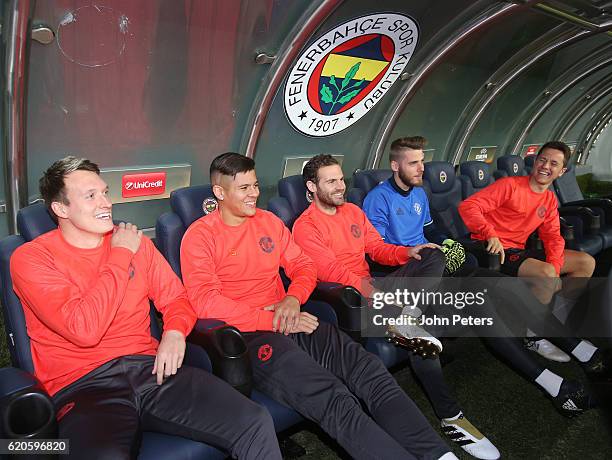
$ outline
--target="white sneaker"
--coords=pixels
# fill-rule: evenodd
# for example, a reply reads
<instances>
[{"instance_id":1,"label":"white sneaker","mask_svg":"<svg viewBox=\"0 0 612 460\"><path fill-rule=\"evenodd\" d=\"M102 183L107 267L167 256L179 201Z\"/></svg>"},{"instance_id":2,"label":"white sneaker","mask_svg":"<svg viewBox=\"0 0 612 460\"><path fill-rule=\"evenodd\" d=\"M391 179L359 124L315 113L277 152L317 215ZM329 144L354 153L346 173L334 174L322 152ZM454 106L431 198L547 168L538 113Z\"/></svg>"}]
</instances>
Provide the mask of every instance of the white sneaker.
<instances>
[{"instance_id":1,"label":"white sneaker","mask_svg":"<svg viewBox=\"0 0 612 460\"><path fill-rule=\"evenodd\" d=\"M441 422L442 431L447 437L469 454L476 458L486 460L496 460L500 458L500 453L496 447L477 429L465 418L461 411L458 416L448 419L442 419Z\"/></svg>"},{"instance_id":2,"label":"white sneaker","mask_svg":"<svg viewBox=\"0 0 612 460\"><path fill-rule=\"evenodd\" d=\"M525 347L529 350L533 351L537 353L541 356L549 360L559 362L570 362L570 356L546 339L534 340L527 338L525 342Z\"/></svg>"},{"instance_id":3,"label":"white sneaker","mask_svg":"<svg viewBox=\"0 0 612 460\"><path fill-rule=\"evenodd\" d=\"M424 358L436 358L443 349L442 343L419 326L410 324L403 324L388 327L388 341L396 345L404 347Z\"/></svg>"}]
</instances>

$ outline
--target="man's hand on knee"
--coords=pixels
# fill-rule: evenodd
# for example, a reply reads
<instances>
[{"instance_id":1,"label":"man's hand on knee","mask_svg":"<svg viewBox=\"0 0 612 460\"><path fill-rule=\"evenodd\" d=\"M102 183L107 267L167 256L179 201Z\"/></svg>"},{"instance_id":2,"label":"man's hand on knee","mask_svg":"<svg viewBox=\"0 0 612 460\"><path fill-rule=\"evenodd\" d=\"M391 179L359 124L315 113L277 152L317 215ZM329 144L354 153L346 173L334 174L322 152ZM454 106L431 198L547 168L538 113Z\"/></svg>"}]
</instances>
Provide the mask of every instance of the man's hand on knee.
<instances>
[{"instance_id":1,"label":"man's hand on knee","mask_svg":"<svg viewBox=\"0 0 612 460\"><path fill-rule=\"evenodd\" d=\"M176 374L178 369L182 366L186 348L185 337L181 332L174 330L169 330L164 332L158 348L152 372L152 374L157 374L157 384L161 385L164 377L168 377Z\"/></svg>"},{"instance_id":2,"label":"man's hand on knee","mask_svg":"<svg viewBox=\"0 0 612 460\"><path fill-rule=\"evenodd\" d=\"M421 255L419 254L422 249L427 248L437 249L441 249L442 248L438 245L433 243L425 243L427 244L423 244L411 247L407 247L407 252L409 257L417 260L421 260Z\"/></svg>"},{"instance_id":3,"label":"man's hand on knee","mask_svg":"<svg viewBox=\"0 0 612 460\"><path fill-rule=\"evenodd\" d=\"M300 312L299 319L298 323L294 327L290 332L293 333L303 333L310 334L316 330L319 324L317 317L307 312Z\"/></svg>"},{"instance_id":4,"label":"man's hand on knee","mask_svg":"<svg viewBox=\"0 0 612 460\"><path fill-rule=\"evenodd\" d=\"M500 264L503 264L505 259L505 254L503 246L498 237L492 237L487 240L486 251L490 254L500 254L501 258L500 260Z\"/></svg>"},{"instance_id":5,"label":"man's hand on knee","mask_svg":"<svg viewBox=\"0 0 612 460\"><path fill-rule=\"evenodd\" d=\"M286 335L292 332L300 320L300 304L297 298L287 295L279 303L265 307L264 310L274 311L275 313L273 319L273 331L282 333Z\"/></svg>"}]
</instances>

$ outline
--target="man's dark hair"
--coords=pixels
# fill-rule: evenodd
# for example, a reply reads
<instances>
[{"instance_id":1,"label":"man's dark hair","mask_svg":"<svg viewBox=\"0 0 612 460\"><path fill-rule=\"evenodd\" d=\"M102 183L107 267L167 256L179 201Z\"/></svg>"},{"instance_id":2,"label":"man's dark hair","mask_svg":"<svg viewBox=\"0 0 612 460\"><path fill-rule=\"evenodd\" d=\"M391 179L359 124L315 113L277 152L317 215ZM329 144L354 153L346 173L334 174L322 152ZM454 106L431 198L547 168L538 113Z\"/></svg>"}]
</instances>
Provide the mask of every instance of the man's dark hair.
<instances>
[{"instance_id":1,"label":"man's dark hair","mask_svg":"<svg viewBox=\"0 0 612 460\"><path fill-rule=\"evenodd\" d=\"M216 157L212 162L210 166L210 176L211 184L215 184L217 181L217 176L220 175L231 176L233 179L239 173L244 173L255 169L255 164L254 160L243 155L233 152L226 152Z\"/></svg>"},{"instance_id":2,"label":"man's dark hair","mask_svg":"<svg viewBox=\"0 0 612 460\"><path fill-rule=\"evenodd\" d=\"M422 150L425 146L427 142L426 138L419 136L413 136L409 137L405 137L399 138L393 141L390 148L390 154L389 161L400 161L402 152L406 149L418 150Z\"/></svg>"},{"instance_id":3,"label":"man's dark hair","mask_svg":"<svg viewBox=\"0 0 612 460\"><path fill-rule=\"evenodd\" d=\"M546 149L551 149L558 150L563 152L564 158L563 163L563 167L567 167L569 163L571 156L571 150L569 146L563 142L559 141L550 141L541 146L537 153L537 157Z\"/></svg>"},{"instance_id":4,"label":"man's dark hair","mask_svg":"<svg viewBox=\"0 0 612 460\"><path fill-rule=\"evenodd\" d=\"M311 181L316 184L318 181L318 170L323 167L334 165L339 165L339 163L332 155L328 154L320 154L311 158L305 165L303 169L302 174L304 185L309 181Z\"/></svg>"},{"instance_id":5,"label":"man's dark hair","mask_svg":"<svg viewBox=\"0 0 612 460\"><path fill-rule=\"evenodd\" d=\"M77 170L81 170L94 172L99 175L100 173L99 167L94 163L86 159L72 156L68 156L53 163L43 174L39 181L39 188L41 196L50 212L52 216L57 217L51 208L51 203L56 201L67 205L70 204L66 195L64 178L69 174Z\"/></svg>"}]
</instances>

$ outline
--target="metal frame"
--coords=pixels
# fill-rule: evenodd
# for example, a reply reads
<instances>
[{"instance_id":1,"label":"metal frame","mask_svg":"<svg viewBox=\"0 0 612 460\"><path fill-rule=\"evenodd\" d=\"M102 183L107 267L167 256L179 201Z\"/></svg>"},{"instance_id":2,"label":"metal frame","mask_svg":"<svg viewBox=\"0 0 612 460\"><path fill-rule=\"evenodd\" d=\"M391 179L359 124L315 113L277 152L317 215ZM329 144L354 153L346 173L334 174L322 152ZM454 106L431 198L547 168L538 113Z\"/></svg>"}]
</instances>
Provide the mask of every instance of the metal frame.
<instances>
[{"instance_id":1,"label":"metal frame","mask_svg":"<svg viewBox=\"0 0 612 460\"><path fill-rule=\"evenodd\" d=\"M10 233L16 233L17 229L16 221L17 211L28 204L27 162L26 153L26 131L27 89L29 65L30 34L32 18L36 0L11 0L4 2L2 38L2 43L5 55L2 69L5 89L3 100L3 127L3 148L5 156L6 190L6 200L8 216L8 224Z\"/></svg>"},{"instance_id":2,"label":"metal frame","mask_svg":"<svg viewBox=\"0 0 612 460\"><path fill-rule=\"evenodd\" d=\"M593 121L585 126L580 135L576 147L577 159L577 163L584 164L587 162L589 154L593 144L597 138L599 134L605 127L607 123L612 117L612 101L611 101L600 109L593 118Z\"/></svg>"},{"instance_id":3,"label":"metal frame","mask_svg":"<svg viewBox=\"0 0 612 460\"><path fill-rule=\"evenodd\" d=\"M560 25L536 41L530 46L519 51L490 76L487 83L473 96L462 113L451 134L447 150L453 154L452 163L456 164L462 156L469 139L478 123L486 111L506 87L543 58L554 52L593 34L592 32L584 31L574 28L567 30L566 25Z\"/></svg>"},{"instance_id":4,"label":"metal frame","mask_svg":"<svg viewBox=\"0 0 612 460\"><path fill-rule=\"evenodd\" d=\"M289 33L280 48L282 50L275 59L256 96L246 123L240 149L247 157L253 158L261 132L262 128L270 109L275 95L282 82L287 71L297 55L304 45L311 37L315 31L344 0L324 0L319 4L314 4L307 9L295 26Z\"/></svg>"},{"instance_id":5,"label":"metal frame","mask_svg":"<svg viewBox=\"0 0 612 460\"><path fill-rule=\"evenodd\" d=\"M564 116L560 118L553 128L550 138L564 140L568 133L585 113L591 109L595 105L612 92L612 76L605 76L594 84L578 98L575 101L570 107Z\"/></svg>"},{"instance_id":6,"label":"metal frame","mask_svg":"<svg viewBox=\"0 0 612 460\"><path fill-rule=\"evenodd\" d=\"M502 147L503 151L509 151L515 154L518 154L522 145L531 129L540 118L552 104L556 101L567 91L582 80L612 63L612 45L604 45L599 52L594 55L587 56L570 67L550 85L548 90L544 91L539 98L535 99L517 118L517 122L513 126ZM511 149L507 149L508 145L512 145ZM509 139L515 139L515 141L509 141Z\"/></svg>"},{"instance_id":7,"label":"metal frame","mask_svg":"<svg viewBox=\"0 0 612 460\"><path fill-rule=\"evenodd\" d=\"M373 138L366 168L370 169L378 167L385 146L397 121L408 103L414 95L418 86L433 69L448 53L459 45L462 41L475 32L494 21L501 18L520 7L515 4L509 3L491 5L475 17L470 17L471 11L469 10L465 13L466 17L465 23L457 30L452 32L444 28L429 43L439 43L432 51L425 49L413 62L419 62L418 66L413 70L401 94L387 112Z\"/></svg>"}]
</instances>

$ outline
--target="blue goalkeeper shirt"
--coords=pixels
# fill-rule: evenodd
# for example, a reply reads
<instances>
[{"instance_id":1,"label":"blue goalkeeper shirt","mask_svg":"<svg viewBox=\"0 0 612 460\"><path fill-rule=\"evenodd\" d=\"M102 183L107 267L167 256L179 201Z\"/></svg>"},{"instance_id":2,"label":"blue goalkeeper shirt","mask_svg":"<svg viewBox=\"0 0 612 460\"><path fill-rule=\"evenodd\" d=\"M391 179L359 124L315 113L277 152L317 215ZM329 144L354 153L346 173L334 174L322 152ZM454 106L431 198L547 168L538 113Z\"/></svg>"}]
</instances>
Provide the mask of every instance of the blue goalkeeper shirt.
<instances>
[{"instance_id":1,"label":"blue goalkeeper shirt","mask_svg":"<svg viewBox=\"0 0 612 460\"><path fill-rule=\"evenodd\" d=\"M414 187L406 192L397 186L393 177L380 184L369 192L364 200L363 209L369 220L387 243L406 246L413 246L429 242L424 235L424 227L432 225L427 195L422 187Z\"/></svg>"}]
</instances>

